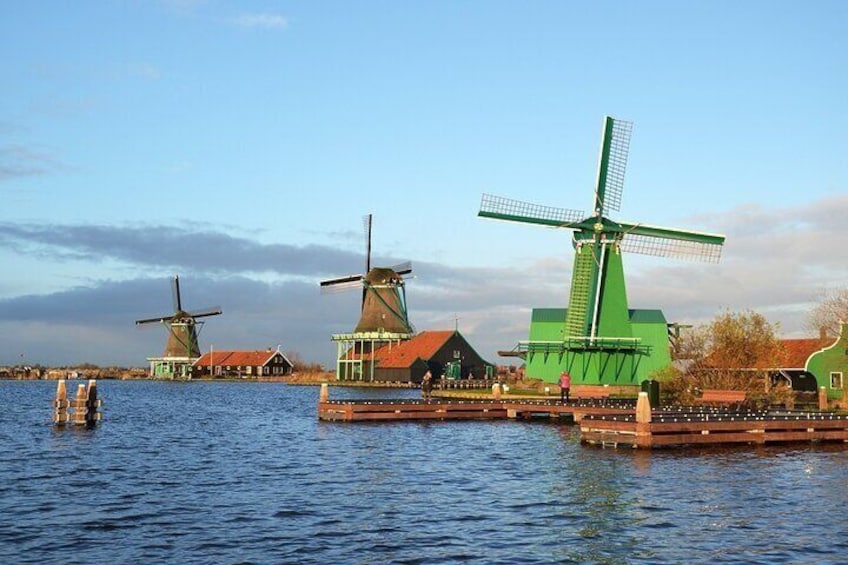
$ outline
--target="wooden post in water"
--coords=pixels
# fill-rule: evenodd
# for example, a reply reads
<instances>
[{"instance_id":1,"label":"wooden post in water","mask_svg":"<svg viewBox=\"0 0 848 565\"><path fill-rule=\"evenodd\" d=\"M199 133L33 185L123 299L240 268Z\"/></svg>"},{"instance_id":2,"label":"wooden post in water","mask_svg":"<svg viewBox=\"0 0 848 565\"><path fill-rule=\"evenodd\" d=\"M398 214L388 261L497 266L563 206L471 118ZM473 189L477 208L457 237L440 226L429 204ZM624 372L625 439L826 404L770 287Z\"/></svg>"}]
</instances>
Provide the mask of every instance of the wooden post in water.
<instances>
[{"instance_id":1,"label":"wooden post in water","mask_svg":"<svg viewBox=\"0 0 848 565\"><path fill-rule=\"evenodd\" d=\"M329 399L328 383L322 383L320 388L319 399L319 403L327 402Z\"/></svg>"},{"instance_id":2,"label":"wooden post in water","mask_svg":"<svg viewBox=\"0 0 848 565\"><path fill-rule=\"evenodd\" d=\"M67 397L66 382L64 379L59 379L57 386L57 390L56 397L54 401L54 409L53 420L56 425L64 425L68 423L69 419L68 409L69 405Z\"/></svg>"},{"instance_id":3,"label":"wooden post in water","mask_svg":"<svg viewBox=\"0 0 848 565\"><path fill-rule=\"evenodd\" d=\"M87 390L85 385L79 382L76 395L73 401L71 401L71 406L73 410L72 418L72 422L77 425L84 425L86 421Z\"/></svg>"},{"instance_id":4,"label":"wooden post in water","mask_svg":"<svg viewBox=\"0 0 848 565\"><path fill-rule=\"evenodd\" d=\"M818 398L819 406L819 410L827 410L828 406L827 393L826 388L823 386L819 388Z\"/></svg>"},{"instance_id":5,"label":"wooden post in water","mask_svg":"<svg viewBox=\"0 0 848 565\"><path fill-rule=\"evenodd\" d=\"M68 423L92 427L102 418L98 408L102 405L102 401L97 398L96 380L89 380L88 387L80 382L78 386L76 396L72 401L68 401L65 380L60 380L57 387L57 396L55 402L54 423L61 425ZM73 412L68 412L69 407Z\"/></svg>"},{"instance_id":6,"label":"wooden post in water","mask_svg":"<svg viewBox=\"0 0 848 565\"><path fill-rule=\"evenodd\" d=\"M98 412L98 408L101 404L97 397L97 393L96 380L89 380L87 393L85 413L85 426L93 427L100 419L100 413Z\"/></svg>"},{"instance_id":7,"label":"wooden post in water","mask_svg":"<svg viewBox=\"0 0 848 565\"><path fill-rule=\"evenodd\" d=\"M501 400L501 385L498 383L496 383L492 385L492 395L494 400Z\"/></svg>"}]
</instances>

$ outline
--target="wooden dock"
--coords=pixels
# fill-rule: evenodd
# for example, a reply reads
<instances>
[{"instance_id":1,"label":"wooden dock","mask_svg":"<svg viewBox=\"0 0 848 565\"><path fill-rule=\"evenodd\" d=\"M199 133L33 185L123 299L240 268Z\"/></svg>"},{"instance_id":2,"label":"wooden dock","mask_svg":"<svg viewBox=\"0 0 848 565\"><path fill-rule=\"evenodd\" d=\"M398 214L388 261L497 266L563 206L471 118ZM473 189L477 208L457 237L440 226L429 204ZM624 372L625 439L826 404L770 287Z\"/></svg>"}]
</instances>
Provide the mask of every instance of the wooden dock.
<instances>
[{"instance_id":1,"label":"wooden dock","mask_svg":"<svg viewBox=\"0 0 848 565\"><path fill-rule=\"evenodd\" d=\"M638 448L655 448L690 445L757 444L812 442L835 442L848 443L848 417L825 412L765 411L748 411L711 407L679 407L661 410L651 409L645 393L641 393L639 401L624 399L579 399L570 401L506 399L474 400L447 399L415 400L329 400L324 388L318 404L318 416L321 421L359 422L435 420L547 419L579 424L581 433L581 442L593 445Z\"/></svg>"},{"instance_id":2,"label":"wooden dock","mask_svg":"<svg viewBox=\"0 0 848 565\"><path fill-rule=\"evenodd\" d=\"M359 421L504 419L508 418L527 419L540 418L567 419L578 422L588 415L609 416L623 416L634 413L635 400L588 399L566 402L538 400L460 400L432 399L431 401L413 400L321 401L318 406L319 420L352 422Z\"/></svg>"},{"instance_id":3,"label":"wooden dock","mask_svg":"<svg viewBox=\"0 0 848 565\"><path fill-rule=\"evenodd\" d=\"M650 448L689 445L764 444L809 442L848 442L848 418L824 412L774 412L766 411L754 412L744 411L682 409L678 411L654 411L650 422L637 422L634 414L623 416L589 416L580 421L581 441L591 444L616 447Z\"/></svg>"}]
</instances>

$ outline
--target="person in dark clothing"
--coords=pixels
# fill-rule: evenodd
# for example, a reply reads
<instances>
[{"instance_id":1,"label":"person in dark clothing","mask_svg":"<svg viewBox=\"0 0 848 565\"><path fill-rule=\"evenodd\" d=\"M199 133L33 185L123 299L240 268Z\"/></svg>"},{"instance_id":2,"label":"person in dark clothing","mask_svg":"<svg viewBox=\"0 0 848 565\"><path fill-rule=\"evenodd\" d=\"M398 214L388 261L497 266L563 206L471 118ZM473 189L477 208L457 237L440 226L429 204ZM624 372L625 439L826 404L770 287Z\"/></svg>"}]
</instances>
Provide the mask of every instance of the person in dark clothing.
<instances>
[{"instance_id":1,"label":"person in dark clothing","mask_svg":"<svg viewBox=\"0 0 848 565\"><path fill-rule=\"evenodd\" d=\"M429 401L431 397L432 387L432 376L429 370L423 376L421 385L422 395L425 400Z\"/></svg>"}]
</instances>

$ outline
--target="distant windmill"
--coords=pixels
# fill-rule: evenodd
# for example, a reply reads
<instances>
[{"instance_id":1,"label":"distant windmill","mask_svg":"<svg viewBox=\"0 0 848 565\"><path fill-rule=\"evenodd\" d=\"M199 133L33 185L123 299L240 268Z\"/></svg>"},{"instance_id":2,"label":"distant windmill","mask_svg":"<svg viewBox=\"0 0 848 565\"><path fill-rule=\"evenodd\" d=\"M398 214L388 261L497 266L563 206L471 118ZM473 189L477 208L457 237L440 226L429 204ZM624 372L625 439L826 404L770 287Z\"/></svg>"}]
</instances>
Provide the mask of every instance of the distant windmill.
<instances>
[{"instance_id":1,"label":"distant windmill","mask_svg":"<svg viewBox=\"0 0 848 565\"><path fill-rule=\"evenodd\" d=\"M198 318L220 315L222 312L220 307L212 307L190 312L183 310L180 292L179 277L175 276L172 281L172 294L174 309L174 313L168 316L164 316L139 320L135 321L136 325L142 325L154 323L160 323L168 326L169 336L163 355L166 358L195 358L200 357L196 325L203 322L197 322Z\"/></svg>"},{"instance_id":2,"label":"distant windmill","mask_svg":"<svg viewBox=\"0 0 848 565\"><path fill-rule=\"evenodd\" d=\"M321 293L338 291L362 286L361 317L354 331L356 333L385 331L390 333L409 334L413 332L407 313L404 276L412 272L411 263L407 262L391 267L371 267L371 250L372 214L363 217L366 245L366 264L365 273L345 276L320 282Z\"/></svg>"},{"instance_id":3,"label":"distant windmill","mask_svg":"<svg viewBox=\"0 0 848 565\"><path fill-rule=\"evenodd\" d=\"M620 222L609 219L605 214L608 210L619 210L627 161L632 123L605 117L592 213L535 204L484 194L478 216L573 230L573 245L575 249L569 303L558 339L562 340L558 346L553 343L552 325L544 326L542 312L537 317L539 324L531 323L531 347L540 350L561 352L566 357L556 362L562 365L546 371L545 378L549 380L561 369L573 370L575 365L590 380L604 380L604 376L614 369L618 380L624 364L619 355L655 355L648 346L639 350L636 343L644 343L646 338L637 338L633 328L634 312L628 310L621 251L669 257L691 258L712 262L718 262L725 238L721 235L658 227L632 222ZM630 360L635 364L634 374L652 364ZM575 361L573 355L585 355ZM663 327L660 335L667 335ZM599 359L599 352L607 356Z\"/></svg>"}]
</instances>

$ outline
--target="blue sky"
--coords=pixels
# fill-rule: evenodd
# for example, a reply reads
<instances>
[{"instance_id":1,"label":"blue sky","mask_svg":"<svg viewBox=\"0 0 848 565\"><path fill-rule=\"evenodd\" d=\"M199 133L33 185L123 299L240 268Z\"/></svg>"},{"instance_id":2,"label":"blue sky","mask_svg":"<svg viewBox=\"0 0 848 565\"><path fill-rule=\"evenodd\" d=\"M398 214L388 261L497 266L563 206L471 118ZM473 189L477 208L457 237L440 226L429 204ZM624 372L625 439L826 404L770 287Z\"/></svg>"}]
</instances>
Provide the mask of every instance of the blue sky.
<instances>
[{"instance_id":1,"label":"blue sky","mask_svg":"<svg viewBox=\"0 0 848 565\"><path fill-rule=\"evenodd\" d=\"M180 274L187 307L221 306L225 314L209 320L201 334L202 346L219 349L276 346L330 365L335 351L328 335L353 328L358 317L358 294L319 295L318 281L364 268L361 216L373 212L376 263L412 260L415 277L407 289L411 320L419 330L459 327L486 358L525 338L532 306L566 306L572 256L569 232L476 218L482 192L568 208L590 210L603 115L635 122L621 209L613 218L726 234L727 244L718 266L628 255L626 266L631 307L662 308L673 322L701 323L725 309L757 309L789 335L805 335L804 316L824 289L848 286L848 254L843 243L848 219L848 74L847 5L843 2L291 2L139 1L60 4L4 3L0 8L0 68L4 85L0 112L0 362L141 364L164 347L165 329L137 330L132 320L170 312L169 276Z\"/></svg>"}]
</instances>

